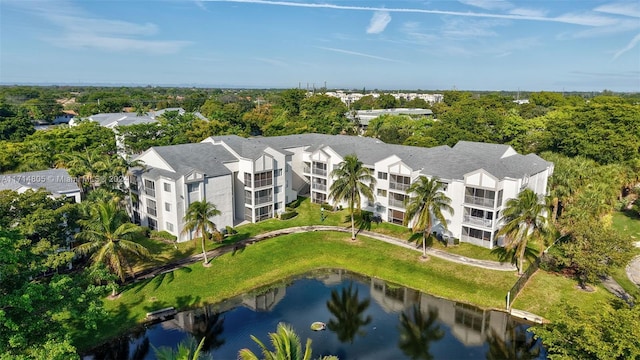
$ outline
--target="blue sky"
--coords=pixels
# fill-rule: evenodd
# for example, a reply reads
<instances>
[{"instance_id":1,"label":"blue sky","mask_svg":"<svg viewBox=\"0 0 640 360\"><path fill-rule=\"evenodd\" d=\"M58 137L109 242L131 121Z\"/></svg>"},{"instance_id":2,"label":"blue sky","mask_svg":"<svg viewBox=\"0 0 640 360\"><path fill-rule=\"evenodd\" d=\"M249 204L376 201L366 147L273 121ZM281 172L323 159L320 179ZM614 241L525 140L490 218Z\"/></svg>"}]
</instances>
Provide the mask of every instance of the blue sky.
<instances>
[{"instance_id":1,"label":"blue sky","mask_svg":"<svg viewBox=\"0 0 640 360\"><path fill-rule=\"evenodd\" d=\"M376 1L324 0L272 1L250 0L224 0L70 1L0 0L0 83L175 85L293 88L299 85L334 88L375 89L426 89L563 91L640 91L640 1L560 0L519 1L453 0Z\"/></svg>"}]
</instances>

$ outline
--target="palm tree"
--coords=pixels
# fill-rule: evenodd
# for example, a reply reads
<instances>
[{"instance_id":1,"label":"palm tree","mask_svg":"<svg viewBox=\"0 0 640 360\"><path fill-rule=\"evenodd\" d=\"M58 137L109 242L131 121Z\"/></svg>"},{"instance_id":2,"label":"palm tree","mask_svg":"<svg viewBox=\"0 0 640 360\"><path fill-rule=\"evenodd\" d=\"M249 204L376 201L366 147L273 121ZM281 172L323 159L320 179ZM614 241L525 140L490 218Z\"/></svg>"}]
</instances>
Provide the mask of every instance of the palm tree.
<instances>
[{"instance_id":1,"label":"palm tree","mask_svg":"<svg viewBox=\"0 0 640 360\"><path fill-rule=\"evenodd\" d=\"M336 290L332 290L331 299L327 303L327 307L335 318L330 320L328 324L329 330L334 331L341 342L351 342L355 339L356 335L364 335L364 332L359 329L364 326L370 323L372 320L371 316L364 317L363 314L370 305L370 300L366 299L360 302L358 296L358 290L353 288L353 284L350 284L348 288L343 288L339 294Z\"/></svg>"},{"instance_id":2,"label":"palm tree","mask_svg":"<svg viewBox=\"0 0 640 360\"><path fill-rule=\"evenodd\" d=\"M59 160L57 163L57 167L68 168L71 175L74 176L78 176L82 178L82 188L84 188L84 184L86 183L90 185L92 189L95 189L99 178L98 176L103 162L106 157L106 155L101 154L94 150L90 152L88 150L83 153L73 153L63 154L59 156Z\"/></svg>"},{"instance_id":3,"label":"palm tree","mask_svg":"<svg viewBox=\"0 0 640 360\"><path fill-rule=\"evenodd\" d=\"M423 259L427 257L426 252L426 247L427 241L431 234L432 228L434 224L434 220L438 220L446 230L447 224L443 214L443 210L453 214L453 209L450 205L451 199L444 194L444 186L437 177L430 179L424 176L420 176L417 180L410 185L406 192L409 196L406 204L405 225L409 223L415 217L412 228L414 232L421 231L423 234L421 241L423 246Z\"/></svg>"},{"instance_id":4,"label":"palm tree","mask_svg":"<svg viewBox=\"0 0 640 360\"><path fill-rule=\"evenodd\" d=\"M372 173L368 168L364 167L362 162L358 160L357 155L347 155L331 173L331 177L335 179L330 188L330 192L329 197L337 202L347 201L350 212L352 232L352 240L356 239L354 215L354 205L360 210L361 206L361 195L365 196L368 200L373 201L373 190L376 180Z\"/></svg>"},{"instance_id":5,"label":"palm tree","mask_svg":"<svg viewBox=\"0 0 640 360\"><path fill-rule=\"evenodd\" d=\"M119 203L115 200L97 202L90 210L91 218L79 221L83 230L76 235L76 239L87 241L74 249L78 254L91 254L91 261L96 265L103 263L124 282L127 270L132 271L129 256L145 257L149 255L148 249L133 240L141 235L142 229L138 226L129 222L127 214L121 209Z\"/></svg>"},{"instance_id":6,"label":"palm tree","mask_svg":"<svg viewBox=\"0 0 640 360\"><path fill-rule=\"evenodd\" d=\"M264 360L310 360L312 355L311 343L311 339L307 339L304 351L299 337L290 324L278 323L276 333L268 333L274 350L270 350L256 337L251 335L252 340L258 344L261 349ZM259 360L258 356L246 348L239 351L238 358L244 360Z\"/></svg>"},{"instance_id":7,"label":"palm tree","mask_svg":"<svg viewBox=\"0 0 640 360\"><path fill-rule=\"evenodd\" d=\"M505 224L498 232L498 235L505 235L505 251L514 251L518 261L518 274L522 274L525 254L529 241L533 239L542 240L544 235L548 233L548 210L533 190L526 189L519 193L517 198L509 199L502 213Z\"/></svg>"},{"instance_id":8,"label":"palm tree","mask_svg":"<svg viewBox=\"0 0 640 360\"><path fill-rule=\"evenodd\" d=\"M429 360L434 358L430 351L430 346L432 341L437 341L443 338L445 333L437 323L438 315L438 310L429 310L427 316L420 310L418 306L414 305L411 312L405 311L400 314L400 331L399 348L408 356L413 359L420 359Z\"/></svg>"},{"instance_id":9,"label":"palm tree","mask_svg":"<svg viewBox=\"0 0 640 360\"><path fill-rule=\"evenodd\" d=\"M208 239L209 230L210 232L216 231L216 224L209 219L221 214L214 204L210 203L205 200L200 201L196 201L190 204L184 217L185 224L183 233L189 233L192 231L196 231L196 237L193 239L196 240L198 234L200 235L204 261L203 265L207 266L208 262L205 246L205 244Z\"/></svg>"},{"instance_id":10,"label":"palm tree","mask_svg":"<svg viewBox=\"0 0 640 360\"><path fill-rule=\"evenodd\" d=\"M212 359L211 355L204 352L203 348L205 341L204 337L197 346L193 337L190 337L180 342L175 350L169 347L162 347L159 349L154 348L155 355L158 360L197 360Z\"/></svg>"}]
</instances>

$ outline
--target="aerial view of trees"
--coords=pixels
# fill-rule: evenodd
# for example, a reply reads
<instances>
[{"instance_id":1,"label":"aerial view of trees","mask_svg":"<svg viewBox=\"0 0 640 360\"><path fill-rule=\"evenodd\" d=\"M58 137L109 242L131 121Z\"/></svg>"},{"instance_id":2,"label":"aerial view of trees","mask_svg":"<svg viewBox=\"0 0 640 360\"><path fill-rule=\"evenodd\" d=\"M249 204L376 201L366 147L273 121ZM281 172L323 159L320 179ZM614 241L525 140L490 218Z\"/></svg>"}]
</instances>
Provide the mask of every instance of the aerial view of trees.
<instances>
[{"instance_id":1,"label":"aerial view of trees","mask_svg":"<svg viewBox=\"0 0 640 360\"><path fill-rule=\"evenodd\" d=\"M502 231L507 240L508 260L517 263L520 271L526 266L525 255L540 256L539 246L549 248L540 267L575 279L585 290L599 283L601 278L624 266L633 255L633 238L612 228L613 211L622 211L637 222L640 215L640 97L636 94L565 94L550 92L526 93L529 103L515 103L513 94L443 91L444 101L432 105L422 100L397 99L388 93L375 97L367 94L349 107L321 91L312 93L300 89L270 90L163 88L17 87L0 87L0 174L62 167L79 180L84 192L82 204L52 198L45 191L0 191L0 352L11 358L69 358L75 351L69 332L90 330L103 315L101 298L132 274L130 260L148 253L136 239L143 229L133 225L121 206L129 195L123 182L108 182L108 178L125 178L134 163L117 155L116 134L130 156L152 147L197 142L215 135L268 136L303 133L356 134L356 126L347 115L354 110L402 107L431 108L434 119L387 115L371 120L364 136L375 137L387 143L427 147L455 144L462 140L506 144L523 154L536 153L555 164L546 199L538 199L525 192L509 202L501 215L507 224ZM596 315L568 304L554 325L533 330L546 340L550 353L571 358L606 357L625 359L634 354L624 343L638 337L638 308L615 302ZM330 197L348 204L355 239L354 213L363 198L372 198L370 185L376 180L355 156L348 158L334 170ZM77 126L62 125L36 131L33 125L42 121L50 122L64 110L77 112L80 118L99 113L126 111L141 114L160 109L181 107L187 112L168 111L151 123L107 129L91 121L80 121ZM415 229L429 236L432 216L447 209L447 199L435 198L440 194L437 181L423 189L418 181L410 190L413 197L408 209L419 216ZM215 207L189 210L190 230L199 230L203 243L216 225L203 222L215 214ZM438 329L425 319L425 331L410 333L401 340L406 353L428 353L428 345L415 346L406 339L428 337L438 340ZM589 341L580 341L579 336L589 336ZM609 340L610 346L599 346Z\"/></svg>"}]
</instances>

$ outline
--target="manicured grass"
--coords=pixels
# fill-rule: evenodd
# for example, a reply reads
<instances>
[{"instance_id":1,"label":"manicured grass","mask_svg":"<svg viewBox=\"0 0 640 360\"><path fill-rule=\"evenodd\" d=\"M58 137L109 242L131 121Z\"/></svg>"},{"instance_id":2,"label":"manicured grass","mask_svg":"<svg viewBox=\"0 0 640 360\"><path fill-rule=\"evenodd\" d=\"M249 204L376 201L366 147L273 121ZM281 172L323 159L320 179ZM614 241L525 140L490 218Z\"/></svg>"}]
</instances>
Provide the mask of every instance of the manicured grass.
<instances>
[{"instance_id":1,"label":"manicured grass","mask_svg":"<svg viewBox=\"0 0 640 360\"><path fill-rule=\"evenodd\" d=\"M453 300L470 303L485 307L504 307L504 295L516 279L513 273L480 269L433 258L426 262L420 262L418 252L359 236L357 242L351 242L347 233L313 232L283 236L249 246L237 254L228 254L212 260L211 267L207 268L198 263L128 287L116 301L105 300L105 306L113 317L106 323L100 325L98 331L75 334L79 348L87 348L130 329L144 319L146 312L170 306L183 309L220 301L273 282L317 268L341 268L383 279Z\"/></svg>"},{"instance_id":2,"label":"manicured grass","mask_svg":"<svg viewBox=\"0 0 640 360\"><path fill-rule=\"evenodd\" d=\"M491 250L486 248L471 244L467 243L461 243L458 245L449 246L445 246L440 243L434 243L433 248L443 250L455 254L467 257L476 259L485 260L498 261L498 256L491 254Z\"/></svg>"},{"instance_id":3,"label":"manicured grass","mask_svg":"<svg viewBox=\"0 0 640 360\"><path fill-rule=\"evenodd\" d=\"M633 240L637 242L640 241L640 216L632 211L627 211L623 212L616 212L613 214L612 227L622 233L627 234L633 238Z\"/></svg>"},{"instance_id":4,"label":"manicured grass","mask_svg":"<svg viewBox=\"0 0 640 360\"><path fill-rule=\"evenodd\" d=\"M552 321L556 317L558 306L561 302L565 301L578 306L588 312L597 311L603 304L614 299L613 295L605 289L599 286L592 292L588 292L578 288L578 284L575 280L556 274L549 273L539 269L530 279L525 287L518 296L511 307L528 311L544 317Z\"/></svg>"}]
</instances>

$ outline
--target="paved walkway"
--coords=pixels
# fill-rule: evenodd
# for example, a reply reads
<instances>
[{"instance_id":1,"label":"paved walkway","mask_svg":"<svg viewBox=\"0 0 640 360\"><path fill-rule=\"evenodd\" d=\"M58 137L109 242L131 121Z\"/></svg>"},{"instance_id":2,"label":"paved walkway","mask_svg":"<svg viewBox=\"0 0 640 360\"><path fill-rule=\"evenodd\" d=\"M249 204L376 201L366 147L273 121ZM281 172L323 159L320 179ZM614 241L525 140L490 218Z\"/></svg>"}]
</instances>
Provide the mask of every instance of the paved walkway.
<instances>
[{"instance_id":1,"label":"paved walkway","mask_svg":"<svg viewBox=\"0 0 640 360\"><path fill-rule=\"evenodd\" d=\"M212 259L223 254L239 251L249 245L275 237L290 234L320 231L329 231L351 233L351 227L325 226L303 226L281 229L273 231L242 240L234 244L222 246L216 249L207 252L208 259ZM457 263L487 269L501 271L517 271L516 267L510 264L494 261L474 259L450 253L440 250L427 248L427 253L432 256ZM203 254L197 254L154 268L145 270L136 274L135 279L140 280L150 278L203 260ZM412 244L404 240L381 234L369 231L361 231L357 234L372 238L419 252L423 252L421 248L417 248Z\"/></svg>"},{"instance_id":2,"label":"paved walkway","mask_svg":"<svg viewBox=\"0 0 640 360\"><path fill-rule=\"evenodd\" d=\"M627 266L626 268L626 272L629 279L635 284L639 287L640 287L640 255L635 257L634 257Z\"/></svg>"}]
</instances>

